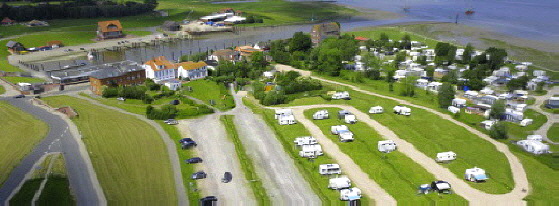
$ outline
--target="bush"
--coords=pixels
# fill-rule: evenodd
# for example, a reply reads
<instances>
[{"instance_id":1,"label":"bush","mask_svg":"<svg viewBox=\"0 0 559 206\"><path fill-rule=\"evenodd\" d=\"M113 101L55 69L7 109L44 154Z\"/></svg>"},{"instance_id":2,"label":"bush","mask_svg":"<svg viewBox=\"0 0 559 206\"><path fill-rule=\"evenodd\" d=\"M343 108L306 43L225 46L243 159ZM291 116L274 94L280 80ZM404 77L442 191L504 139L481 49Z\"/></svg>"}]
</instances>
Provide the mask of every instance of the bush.
<instances>
[{"instance_id":1,"label":"bush","mask_svg":"<svg viewBox=\"0 0 559 206\"><path fill-rule=\"evenodd\" d=\"M178 111L174 105L165 105L163 106L159 109L153 108L151 105L146 108L146 117L149 119L156 120L160 120L173 119L177 115Z\"/></svg>"},{"instance_id":2,"label":"bush","mask_svg":"<svg viewBox=\"0 0 559 206\"><path fill-rule=\"evenodd\" d=\"M154 100L154 98L153 97L149 95L145 95L144 99L142 100L144 104L151 104Z\"/></svg>"},{"instance_id":3,"label":"bush","mask_svg":"<svg viewBox=\"0 0 559 206\"><path fill-rule=\"evenodd\" d=\"M114 87L106 87L103 89L102 96L102 97L106 98L117 97L119 92L118 93L118 88Z\"/></svg>"},{"instance_id":4,"label":"bush","mask_svg":"<svg viewBox=\"0 0 559 206\"><path fill-rule=\"evenodd\" d=\"M494 139L508 139L508 137L506 125L500 122L498 122L492 126L489 132L490 137Z\"/></svg>"}]
</instances>

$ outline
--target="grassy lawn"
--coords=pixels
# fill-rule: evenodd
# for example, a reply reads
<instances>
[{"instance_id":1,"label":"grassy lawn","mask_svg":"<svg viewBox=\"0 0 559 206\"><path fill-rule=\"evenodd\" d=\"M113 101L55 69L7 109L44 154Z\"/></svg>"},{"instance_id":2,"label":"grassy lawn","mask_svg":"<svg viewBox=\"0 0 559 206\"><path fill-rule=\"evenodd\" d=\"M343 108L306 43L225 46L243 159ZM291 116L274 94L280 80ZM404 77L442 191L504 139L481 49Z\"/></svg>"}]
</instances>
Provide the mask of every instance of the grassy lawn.
<instances>
[{"instance_id":1,"label":"grassy lawn","mask_svg":"<svg viewBox=\"0 0 559 206\"><path fill-rule=\"evenodd\" d=\"M276 120L274 118L274 110L263 109L249 99L243 98L243 102L247 107L251 108L253 112L263 115L263 118L275 133L277 138L282 144L285 150L294 160L295 164L305 180L309 183L314 192L321 200L324 205L346 205L346 202L339 201L339 192L327 188L330 179L326 176L323 176L318 173L319 164L335 164L337 162L326 154L310 161L305 158L301 158L298 154L299 150L292 145L296 137L305 136L310 136L310 134L303 125L299 124L291 125L278 125ZM368 203L368 198L366 197L361 199L362 201L362 205L367 205L374 204L374 202Z\"/></svg>"},{"instance_id":2,"label":"grassy lawn","mask_svg":"<svg viewBox=\"0 0 559 206\"><path fill-rule=\"evenodd\" d=\"M253 163L252 159L247 155L246 150L243 145L238 135L237 130L233 121L234 115L224 115L219 117L225 127L229 137L233 142L235 146L236 153L240 161L241 167L245 175L245 177L249 182L251 190L255 197L259 205L270 205L270 200L261 180L256 173Z\"/></svg>"},{"instance_id":3,"label":"grassy lawn","mask_svg":"<svg viewBox=\"0 0 559 206\"><path fill-rule=\"evenodd\" d=\"M0 86L0 95L5 93L6 90L5 89L1 84Z\"/></svg>"},{"instance_id":4,"label":"grassy lawn","mask_svg":"<svg viewBox=\"0 0 559 206\"><path fill-rule=\"evenodd\" d=\"M509 137L509 138L514 139L525 139L527 135L531 135L536 130L542 126L548 120L546 116L532 109L529 109L524 112L525 117L523 118L528 119L532 119L534 120L533 124L523 127L516 123L509 122L505 122L508 131Z\"/></svg>"},{"instance_id":5,"label":"grassy lawn","mask_svg":"<svg viewBox=\"0 0 559 206\"><path fill-rule=\"evenodd\" d=\"M155 121L160 124L167 134L176 142L177 142L176 147L178 153L181 166L181 172L184 184L190 204L191 205L197 205L200 198L200 193L197 187L197 182L191 179L191 175L196 171L194 164L188 164L183 161L190 158L197 156L193 150L182 150L180 144L178 144L178 141L183 138L180 133L177 127L172 125L168 125L160 121Z\"/></svg>"},{"instance_id":6,"label":"grassy lawn","mask_svg":"<svg viewBox=\"0 0 559 206\"><path fill-rule=\"evenodd\" d=\"M44 80L39 78L27 77L1 77L5 80L14 84L21 83L19 82L32 83L41 83L46 81Z\"/></svg>"},{"instance_id":7,"label":"grassy lawn","mask_svg":"<svg viewBox=\"0 0 559 206\"><path fill-rule=\"evenodd\" d=\"M171 164L168 158L166 147L154 128L145 122L133 116L124 114L113 110L94 105L85 100L67 96L43 97L45 102L54 107L71 106L79 113L79 117L73 119L83 136L83 140L90 154L94 168L109 204L131 204L135 203L168 205L177 203L177 198L174 190L175 184L172 173Z\"/></svg>"},{"instance_id":8,"label":"grassy lawn","mask_svg":"<svg viewBox=\"0 0 559 206\"><path fill-rule=\"evenodd\" d=\"M37 202L36 201L37 205L48 205L67 206L76 205L75 199L72 194L67 176L63 155L56 155L51 172L43 190Z\"/></svg>"},{"instance_id":9,"label":"grassy lawn","mask_svg":"<svg viewBox=\"0 0 559 206\"><path fill-rule=\"evenodd\" d=\"M312 121L320 127L324 134L339 146L342 151L353 159L353 161L384 189L400 203L411 203L421 205L433 204L438 205L446 203L459 204L467 204L465 200L457 195L438 195L434 194L426 195L417 195L417 190L418 186L436 180L434 176L411 159L403 154L397 151L384 155L377 150L377 141L385 140L372 128L362 122L358 122L353 125L349 125L350 130L355 134L355 142L343 143L339 141L337 136L330 133L330 127L334 125L346 124L334 117L329 119ZM318 108L305 111L305 115L308 119L312 119L312 115L317 111L323 109L327 109L330 114L336 114L341 109L335 108Z\"/></svg>"},{"instance_id":10,"label":"grassy lawn","mask_svg":"<svg viewBox=\"0 0 559 206\"><path fill-rule=\"evenodd\" d=\"M559 123L554 123L550 128L547 133L547 137L552 141L557 142L559 142Z\"/></svg>"},{"instance_id":11,"label":"grassy lawn","mask_svg":"<svg viewBox=\"0 0 559 206\"><path fill-rule=\"evenodd\" d=\"M235 103L232 96L229 93L226 87L222 84L217 84L216 82L209 80L196 80L183 84L183 89L182 93L189 96L202 100L205 103L209 105L209 101L212 100L216 102L213 106L223 111L231 109L235 107ZM192 88L192 92L188 91L185 87L189 86Z\"/></svg>"},{"instance_id":12,"label":"grassy lawn","mask_svg":"<svg viewBox=\"0 0 559 206\"><path fill-rule=\"evenodd\" d=\"M49 127L43 122L4 101L0 101L0 121L3 125L0 128L0 149L0 173L0 184L2 184L7 178L10 173L19 163L22 158L27 155L42 138L46 136Z\"/></svg>"},{"instance_id":13,"label":"grassy lawn","mask_svg":"<svg viewBox=\"0 0 559 206\"><path fill-rule=\"evenodd\" d=\"M44 179L45 178L40 178L38 179L34 179L26 181L17 193L9 200L10 205L27 206L31 206L31 201L33 198L36 192L40 187L41 183Z\"/></svg>"}]
</instances>

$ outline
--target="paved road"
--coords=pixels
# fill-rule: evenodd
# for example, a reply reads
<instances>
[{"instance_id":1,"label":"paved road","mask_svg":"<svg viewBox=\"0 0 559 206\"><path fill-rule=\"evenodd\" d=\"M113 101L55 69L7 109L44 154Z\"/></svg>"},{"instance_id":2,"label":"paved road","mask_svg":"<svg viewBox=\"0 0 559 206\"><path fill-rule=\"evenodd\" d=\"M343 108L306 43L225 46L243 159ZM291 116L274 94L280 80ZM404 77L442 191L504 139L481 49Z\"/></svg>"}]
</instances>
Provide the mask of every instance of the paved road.
<instances>
[{"instance_id":1,"label":"paved road","mask_svg":"<svg viewBox=\"0 0 559 206\"><path fill-rule=\"evenodd\" d=\"M492 195L481 192L477 190L462 194L463 198L475 200L477 201L469 203L475 205L480 204L484 205L491 204L499 204L512 202L516 205L524 205L527 203L522 199L529 194L530 186L523 166L520 161L509 149L507 145L491 138L487 135L465 124L454 119L450 115L442 113L433 109L411 103L407 101L392 97L382 95L369 91L361 89L356 86L312 76L313 78L319 80L330 83L349 87L355 91L370 95L393 100L403 104L409 105L417 108L422 109L437 115L442 118L463 127L470 132L483 139L495 145L496 149L504 154L509 162L511 167L511 170L515 184L515 188L510 193L499 195ZM310 72L297 69L284 65L276 65L276 69L280 71L290 71L288 70L301 71L302 75L311 76Z\"/></svg>"},{"instance_id":2,"label":"paved road","mask_svg":"<svg viewBox=\"0 0 559 206\"><path fill-rule=\"evenodd\" d=\"M551 126L555 123L559 123L559 114L552 114L541 109L541 105L545 104L546 99L547 100L554 95L559 95L559 86L555 86L548 90L548 91L547 95L539 96L534 96L536 100L535 104L531 107L533 109L542 114L546 115L547 119L547 122L534 132L535 134L540 135L544 138L544 140L552 144L559 144L559 142L554 142L547 137L547 133Z\"/></svg>"},{"instance_id":3,"label":"paved road","mask_svg":"<svg viewBox=\"0 0 559 206\"><path fill-rule=\"evenodd\" d=\"M241 140L247 149L247 153L253 160L256 172L263 182L263 185L268 193L273 204L278 205L320 205L321 201L313 191L310 186L297 169L293 160L284 150L282 145L277 138L271 129L260 116L256 115L244 105L240 96L235 94L236 109L225 113L235 115L234 121L238 131Z\"/></svg>"},{"instance_id":4,"label":"paved road","mask_svg":"<svg viewBox=\"0 0 559 206\"><path fill-rule=\"evenodd\" d=\"M199 145L195 148L204 162L196 166L208 174L208 178L201 180L197 180L201 190L205 195L211 195L216 196L219 200L220 204L229 205L257 205L249 185L241 168L240 163L235 150L235 146L228 137L226 131L219 118L220 114L212 114L198 119L188 120L181 120L178 126L181 132L184 136L193 138ZM228 183L222 183L221 180L225 172L231 172L233 176L233 180Z\"/></svg>"},{"instance_id":5,"label":"paved road","mask_svg":"<svg viewBox=\"0 0 559 206\"><path fill-rule=\"evenodd\" d=\"M7 201L10 195L23 181L26 173L31 170L35 162L41 158L45 153L52 152L62 152L65 158L70 186L75 194L78 205L105 205L105 198L103 193L98 186L99 184L93 171L87 168L92 168L87 152L82 151L86 149L81 147L76 138L72 133L72 125L59 116L45 110L30 103L29 98L15 99L9 98L0 98L0 100L6 100L11 104L31 114L38 119L48 124L50 129L47 135L34 149L31 153L27 155L15 169L11 173L7 180L0 189L0 200ZM0 204L1 206L7 203L3 201Z\"/></svg>"}]
</instances>

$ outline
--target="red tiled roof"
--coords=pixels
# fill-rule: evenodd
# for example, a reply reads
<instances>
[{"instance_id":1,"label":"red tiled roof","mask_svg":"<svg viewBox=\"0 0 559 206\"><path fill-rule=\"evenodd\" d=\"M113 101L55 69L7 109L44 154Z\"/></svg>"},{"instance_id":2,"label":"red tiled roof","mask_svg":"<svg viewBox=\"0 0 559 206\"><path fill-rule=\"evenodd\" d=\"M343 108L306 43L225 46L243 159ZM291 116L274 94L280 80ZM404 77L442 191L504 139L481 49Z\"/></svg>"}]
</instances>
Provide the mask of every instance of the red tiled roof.
<instances>
[{"instance_id":1,"label":"red tiled roof","mask_svg":"<svg viewBox=\"0 0 559 206\"><path fill-rule=\"evenodd\" d=\"M101 30L101 32L115 32L122 31L122 27L120 21L118 20L113 20L111 21L104 21L98 22L98 25ZM108 27L111 26L111 28ZM112 27L113 26L115 27Z\"/></svg>"}]
</instances>

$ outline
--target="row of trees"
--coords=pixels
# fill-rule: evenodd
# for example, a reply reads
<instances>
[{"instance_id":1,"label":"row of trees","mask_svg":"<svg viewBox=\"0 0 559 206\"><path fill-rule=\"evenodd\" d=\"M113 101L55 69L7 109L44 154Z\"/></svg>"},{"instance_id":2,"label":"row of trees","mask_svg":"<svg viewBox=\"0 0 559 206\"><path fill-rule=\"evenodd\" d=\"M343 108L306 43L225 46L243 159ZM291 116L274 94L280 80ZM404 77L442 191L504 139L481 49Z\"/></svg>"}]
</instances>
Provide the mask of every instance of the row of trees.
<instances>
[{"instance_id":1,"label":"row of trees","mask_svg":"<svg viewBox=\"0 0 559 206\"><path fill-rule=\"evenodd\" d=\"M117 4L110 1L103 1L101 4L94 1L64 1L59 4L41 4L34 6L29 5L17 6L10 6L5 3L4 2L0 8L0 19L7 17L17 21L27 21L35 19L47 20L54 19L68 19L89 18L112 17L131 16L153 11L157 7L157 2L153 0L149 0L144 3L129 1L122 4Z\"/></svg>"}]
</instances>

